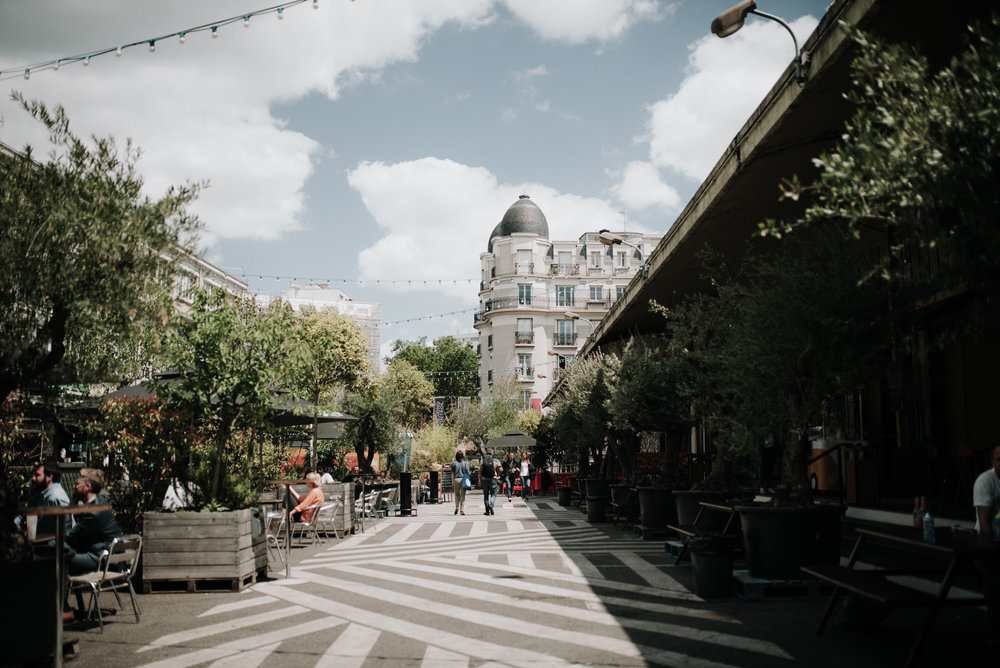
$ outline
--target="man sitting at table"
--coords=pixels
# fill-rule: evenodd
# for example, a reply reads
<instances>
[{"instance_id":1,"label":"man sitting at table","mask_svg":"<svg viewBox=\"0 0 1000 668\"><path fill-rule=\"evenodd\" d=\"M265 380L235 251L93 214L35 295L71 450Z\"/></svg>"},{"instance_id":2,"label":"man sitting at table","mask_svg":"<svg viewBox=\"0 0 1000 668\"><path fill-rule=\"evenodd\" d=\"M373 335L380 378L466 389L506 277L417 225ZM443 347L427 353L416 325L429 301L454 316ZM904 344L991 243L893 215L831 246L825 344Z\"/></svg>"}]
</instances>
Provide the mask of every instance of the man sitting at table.
<instances>
[{"instance_id":1,"label":"man sitting at table","mask_svg":"<svg viewBox=\"0 0 1000 668\"><path fill-rule=\"evenodd\" d=\"M101 511L85 513L78 516L76 523L66 534L64 543L75 552L69 562L68 573L74 575L92 572L98 568L102 552L109 547L113 539L123 535L110 509ZM88 505L105 505L110 502L100 494L104 486L103 470L91 468L82 468L74 486L74 502L81 502Z\"/></svg>"},{"instance_id":2,"label":"man sitting at table","mask_svg":"<svg viewBox=\"0 0 1000 668\"><path fill-rule=\"evenodd\" d=\"M976 512L976 529L981 535L992 536L994 532L994 518L1000 510L1000 444L991 449L991 467L978 476L973 486L973 502ZM991 563L984 560L977 560L977 565L984 580L984 594L988 600L988 611L991 629L991 646L1000 643L1000 575L995 561Z\"/></svg>"},{"instance_id":3,"label":"man sitting at table","mask_svg":"<svg viewBox=\"0 0 1000 668\"><path fill-rule=\"evenodd\" d=\"M27 508L48 507L65 507L70 505L70 498L60 483L60 471L55 461L47 461L37 467L31 479L31 489L32 495L27 504ZM45 535L54 535L56 531L56 516L40 516L37 521L36 534L40 536ZM64 529L67 533L74 523L71 515L63 515Z\"/></svg>"},{"instance_id":4,"label":"man sitting at table","mask_svg":"<svg viewBox=\"0 0 1000 668\"><path fill-rule=\"evenodd\" d=\"M301 497L293 488L289 487L290 493L298 503L291 511L291 520L294 522L303 522L310 523L315 512L324 503L324 497L320 482L321 478L319 474L315 472L310 472L305 476L306 484L310 489L305 496Z\"/></svg>"}]
</instances>

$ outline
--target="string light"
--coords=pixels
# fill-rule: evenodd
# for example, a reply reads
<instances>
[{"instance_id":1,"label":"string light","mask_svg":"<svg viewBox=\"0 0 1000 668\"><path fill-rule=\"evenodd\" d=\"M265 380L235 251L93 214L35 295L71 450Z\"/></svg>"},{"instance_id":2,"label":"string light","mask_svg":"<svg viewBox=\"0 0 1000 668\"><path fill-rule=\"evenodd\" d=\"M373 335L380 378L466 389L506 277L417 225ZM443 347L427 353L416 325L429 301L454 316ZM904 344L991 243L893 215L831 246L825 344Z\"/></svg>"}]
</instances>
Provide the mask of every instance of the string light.
<instances>
[{"instance_id":1,"label":"string light","mask_svg":"<svg viewBox=\"0 0 1000 668\"><path fill-rule=\"evenodd\" d=\"M113 53L120 58L125 49L141 45L148 46L150 51L155 51L155 43L164 39L176 36L180 44L184 44L188 35L192 33L210 31L212 36L218 38L219 28L242 20L245 27L249 27L251 17L274 12L280 20L284 18L284 9L310 1L308 0L287 0L270 7L249 12L163 35L145 38L140 40L111 47L45 61L23 65L15 68L0 70L0 81L44 70L59 70L61 66L80 62L83 66L89 66L91 57ZM318 0L312 0L313 9L319 9Z\"/></svg>"},{"instance_id":2,"label":"string light","mask_svg":"<svg viewBox=\"0 0 1000 668\"><path fill-rule=\"evenodd\" d=\"M155 44L155 40L150 40L149 43L149 51L154 53L156 49Z\"/></svg>"}]
</instances>

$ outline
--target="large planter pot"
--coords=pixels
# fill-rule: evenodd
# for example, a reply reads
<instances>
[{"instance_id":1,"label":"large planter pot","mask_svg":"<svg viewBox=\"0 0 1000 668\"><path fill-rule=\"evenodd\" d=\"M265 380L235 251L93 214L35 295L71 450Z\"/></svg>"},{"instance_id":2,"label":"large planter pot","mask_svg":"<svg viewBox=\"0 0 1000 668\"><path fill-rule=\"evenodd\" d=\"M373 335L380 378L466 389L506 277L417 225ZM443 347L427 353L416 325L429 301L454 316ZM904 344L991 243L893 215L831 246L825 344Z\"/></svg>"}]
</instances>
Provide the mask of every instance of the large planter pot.
<instances>
[{"instance_id":1,"label":"large planter pot","mask_svg":"<svg viewBox=\"0 0 1000 668\"><path fill-rule=\"evenodd\" d=\"M263 521L259 510L254 508L220 512L146 513L143 518L142 579L145 592L170 590L195 591L221 588L238 591L255 582L258 574L266 575L267 559Z\"/></svg>"},{"instance_id":2,"label":"large planter pot","mask_svg":"<svg viewBox=\"0 0 1000 668\"><path fill-rule=\"evenodd\" d=\"M640 524L644 534L651 532L666 532L668 524L675 524L677 520L674 501L671 490L663 488L649 487L639 487Z\"/></svg>"},{"instance_id":3,"label":"large planter pot","mask_svg":"<svg viewBox=\"0 0 1000 668\"><path fill-rule=\"evenodd\" d=\"M4 584L4 594L8 604L0 607L0 627L10 642L4 642L3 665L18 666L23 665L46 665L44 660L52 655L55 642L56 595L55 558L2 565L0 575Z\"/></svg>"},{"instance_id":4,"label":"large planter pot","mask_svg":"<svg viewBox=\"0 0 1000 668\"><path fill-rule=\"evenodd\" d=\"M699 504L703 501L718 504L725 503L727 496L723 493L718 491L700 490L673 490L673 495L676 511L678 524L685 526L693 525L700 508ZM708 513L702 518L699 528L710 529L721 528L722 523L717 527L711 525L711 521L716 520L718 513Z\"/></svg>"},{"instance_id":5,"label":"large planter pot","mask_svg":"<svg viewBox=\"0 0 1000 668\"><path fill-rule=\"evenodd\" d=\"M586 494L588 499L593 498L611 499L611 481L603 478L589 478L585 480L586 488Z\"/></svg>"},{"instance_id":6,"label":"large planter pot","mask_svg":"<svg viewBox=\"0 0 1000 668\"><path fill-rule=\"evenodd\" d=\"M800 569L804 566L836 566L840 560L841 518L845 510L843 506L815 505L806 507L790 508L759 506L737 506L736 510L740 513L748 571L751 576L764 579L783 580L801 579L802 575Z\"/></svg>"},{"instance_id":7,"label":"large planter pot","mask_svg":"<svg viewBox=\"0 0 1000 668\"><path fill-rule=\"evenodd\" d=\"M565 507L570 506L572 502L571 498L572 490L569 486L557 488L558 500L558 505Z\"/></svg>"}]
</instances>

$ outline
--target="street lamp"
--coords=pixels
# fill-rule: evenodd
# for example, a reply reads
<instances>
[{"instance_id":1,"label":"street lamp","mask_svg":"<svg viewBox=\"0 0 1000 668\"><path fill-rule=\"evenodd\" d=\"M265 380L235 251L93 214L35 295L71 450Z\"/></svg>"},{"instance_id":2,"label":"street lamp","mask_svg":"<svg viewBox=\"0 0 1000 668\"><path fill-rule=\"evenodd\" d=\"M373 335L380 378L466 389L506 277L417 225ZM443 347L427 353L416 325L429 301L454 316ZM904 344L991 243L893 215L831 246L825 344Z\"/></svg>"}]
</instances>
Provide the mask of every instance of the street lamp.
<instances>
[{"instance_id":1,"label":"street lamp","mask_svg":"<svg viewBox=\"0 0 1000 668\"><path fill-rule=\"evenodd\" d=\"M783 26L792 37L795 51L795 81L800 85L804 83L806 78L802 71L804 65L808 63L809 52L800 52L798 47L797 40L794 33L785 21L778 17L758 10L755 0L744 0L720 14L711 22L711 32L721 38L729 37L743 27L746 16L751 13L776 22Z\"/></svg>"}]
</instances>

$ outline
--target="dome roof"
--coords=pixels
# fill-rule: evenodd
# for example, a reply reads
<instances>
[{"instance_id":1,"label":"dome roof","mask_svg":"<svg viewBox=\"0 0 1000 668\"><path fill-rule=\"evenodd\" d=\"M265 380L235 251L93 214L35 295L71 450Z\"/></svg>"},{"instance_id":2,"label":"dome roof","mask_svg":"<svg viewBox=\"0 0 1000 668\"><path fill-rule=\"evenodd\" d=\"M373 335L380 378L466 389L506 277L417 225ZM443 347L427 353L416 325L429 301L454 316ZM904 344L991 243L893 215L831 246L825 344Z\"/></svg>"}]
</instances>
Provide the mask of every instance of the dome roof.
<instances>
[{"instance_id":1,"label":"dome roof","mask_svg":"<svg viewBox=\"0 0 1000 668\"><path fill-rule=\"evenodd\" d=\"M535 234L544 238L548 239L548 225L545 216L538 206L526 195L521 195L518 200L510 206L499 223L490 234L490 241L488 245L488 251L492 252L492 240L497 237L503 237L518 233L528 233Z\"/></svg>"}]
</instances>

